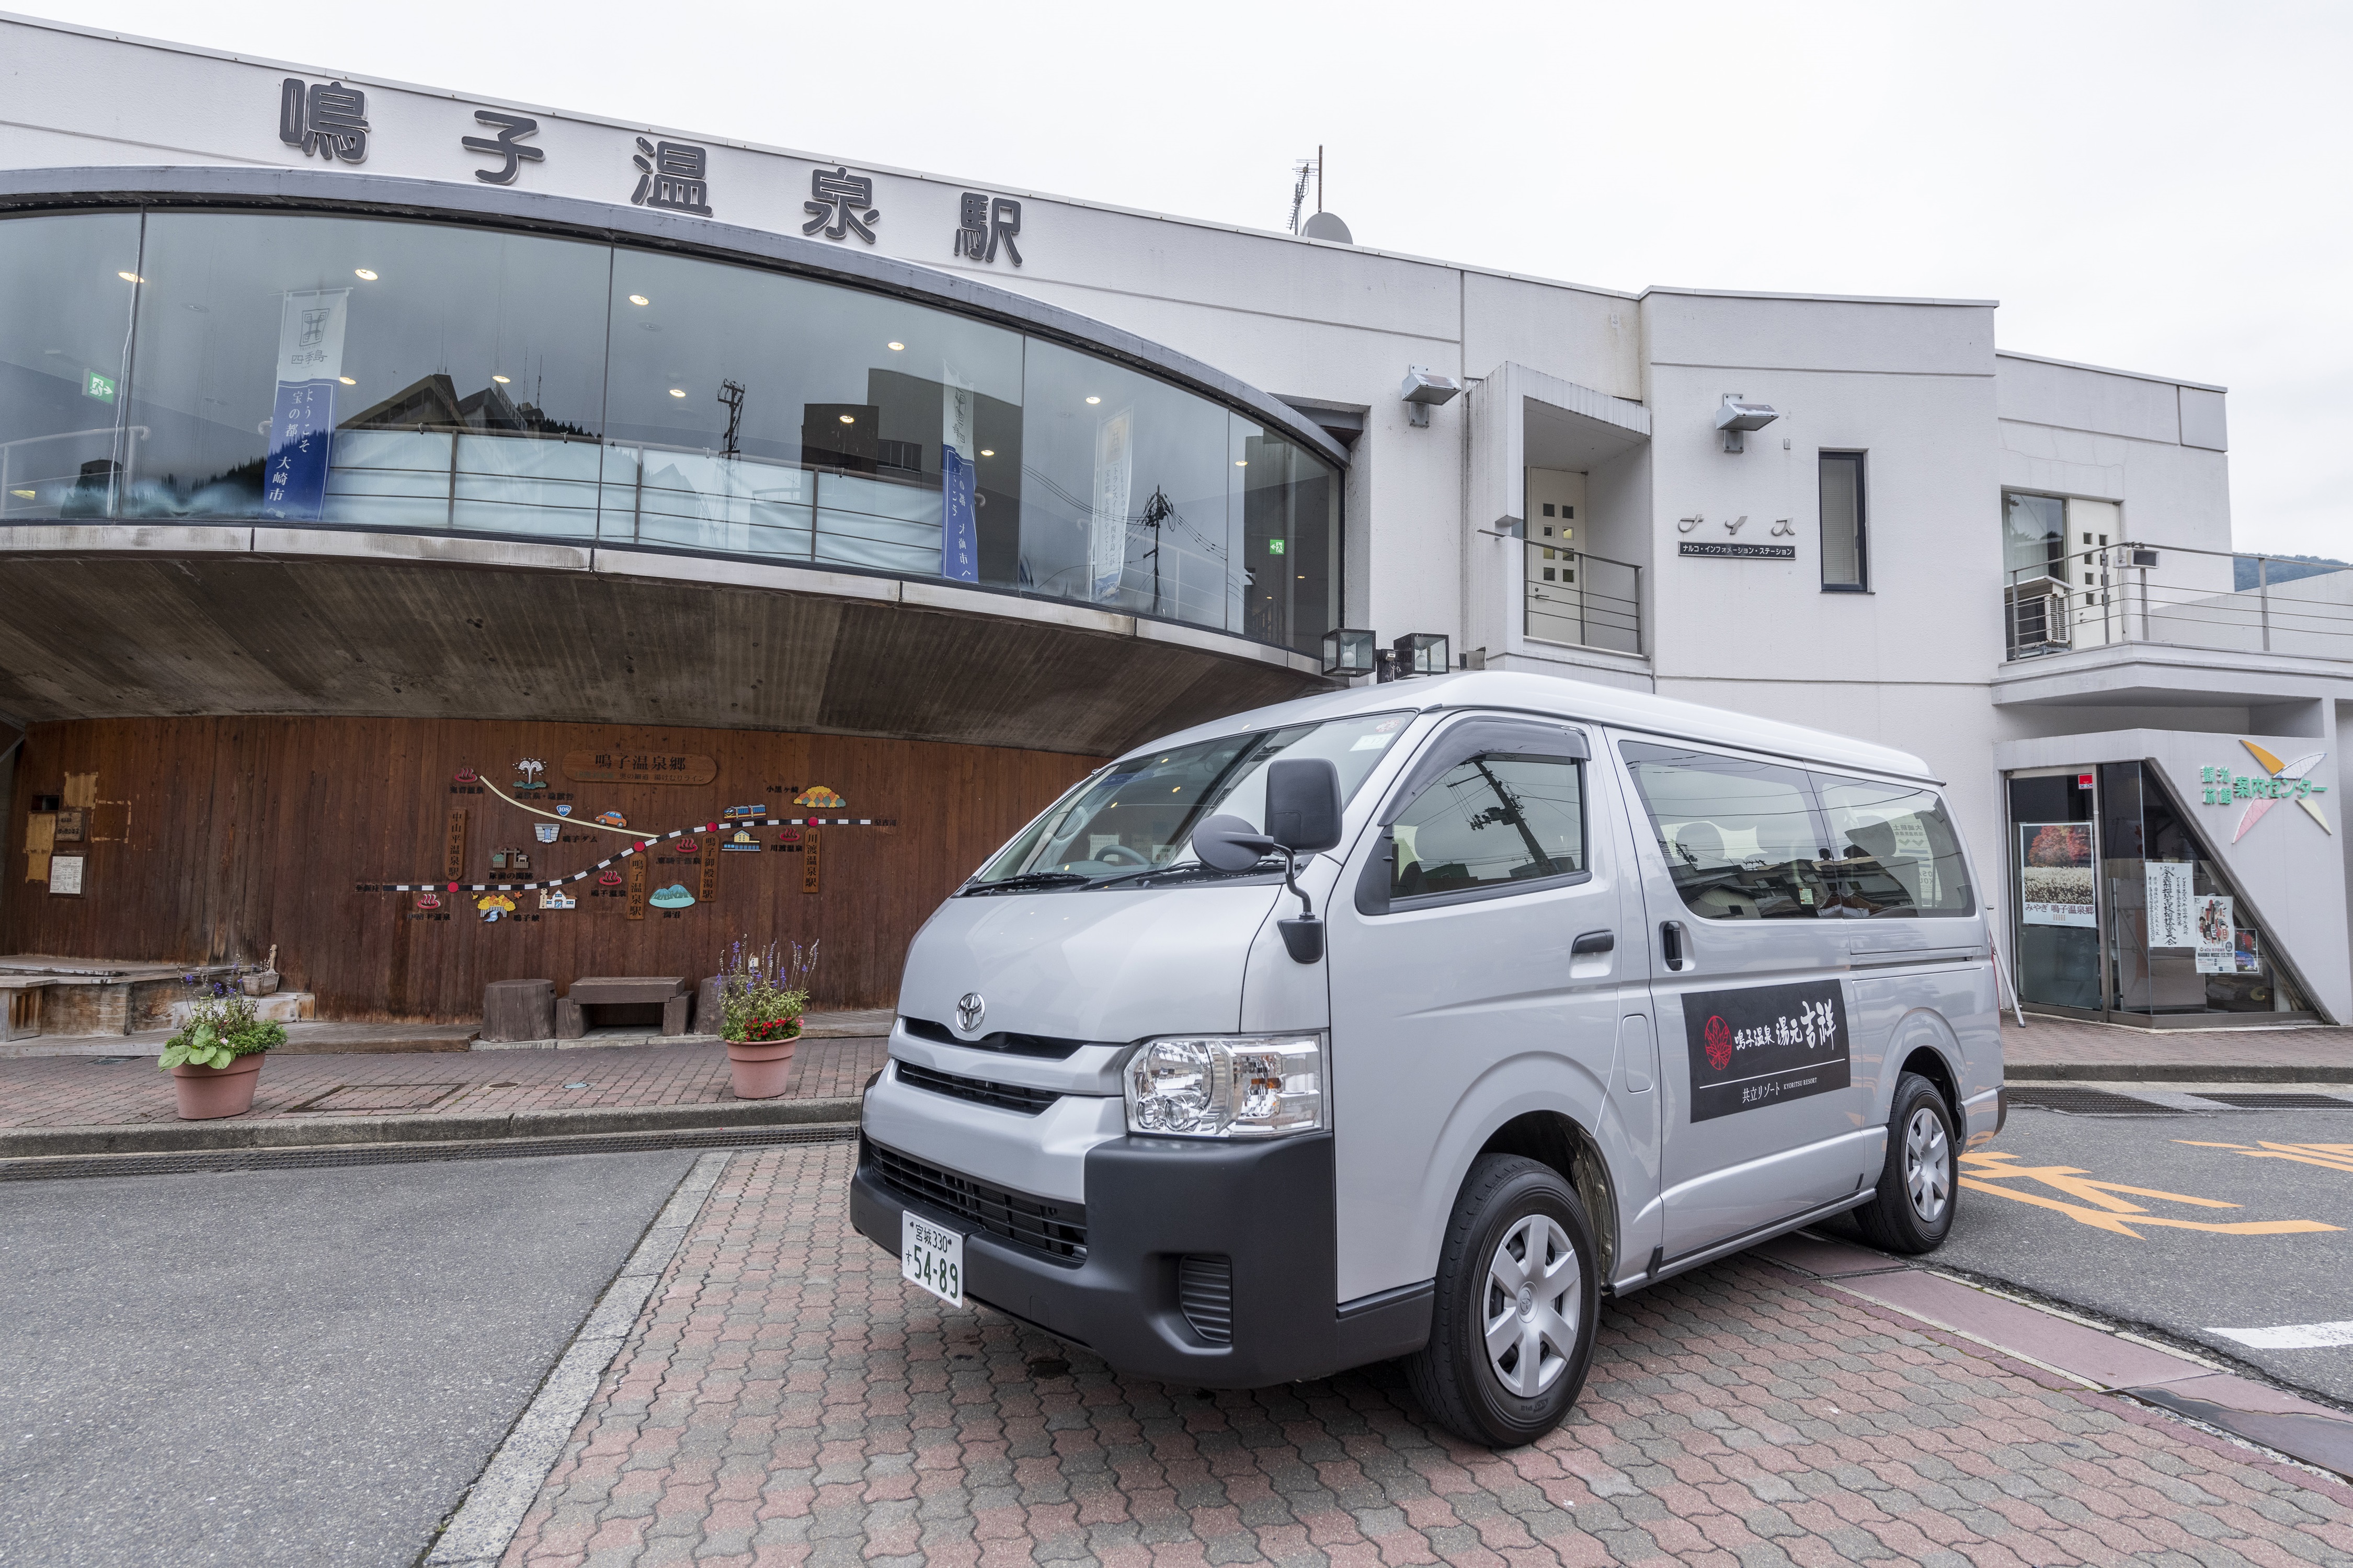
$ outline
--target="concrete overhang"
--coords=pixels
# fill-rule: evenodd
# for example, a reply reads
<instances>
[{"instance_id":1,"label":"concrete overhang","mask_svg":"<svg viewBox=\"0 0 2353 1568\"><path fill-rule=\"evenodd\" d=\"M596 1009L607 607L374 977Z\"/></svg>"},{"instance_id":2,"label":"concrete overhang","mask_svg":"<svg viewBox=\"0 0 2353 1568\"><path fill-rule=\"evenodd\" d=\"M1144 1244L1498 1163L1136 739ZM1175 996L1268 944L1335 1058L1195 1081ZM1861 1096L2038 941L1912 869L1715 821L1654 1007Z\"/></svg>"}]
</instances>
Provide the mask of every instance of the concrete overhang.
<instances>
[{"instance_id":1,"label":"concrete overhang","mask_svg":"<svg viewBox=\"0 0 2353 1568\"><path fill-rule=\"evenodd\" d=\"M1067 603L949 584L685 553L491 537L270 527L74 523L0 528L0 710L27 721L213 714L489 718L781 730L987 744L1099 755L1231 713L1330 689L1314 659L1222 633Z\"/></svg>"},{"instance_id":2,"label":"concrete overhang","mask_svg":"<svg viewBox=\"0 0 2353 1568\"><path fill-rule=\"evenodd\" d=\"M2016 660L1999 666L1992 678L1992 700L1997 707L2203 707L2344 698L2353 690L2353 661L2292 655L2205 649L2137 642Z\"/></svg>"},{"instance_id":3,"label":"concrete overhang","mask_svg":"<svg viewBox=\"0 0 2353 1568\"><path fill-rule=\"evenodd\" d=\"M1476 526L1507 532L1525 520L1525 469L1529 467L1588 471L1645 445L1651 439L1651 415L1646 406L1507 361L1477 380L1472 389L1472 514Z\"/></svg>"}]
</instances>

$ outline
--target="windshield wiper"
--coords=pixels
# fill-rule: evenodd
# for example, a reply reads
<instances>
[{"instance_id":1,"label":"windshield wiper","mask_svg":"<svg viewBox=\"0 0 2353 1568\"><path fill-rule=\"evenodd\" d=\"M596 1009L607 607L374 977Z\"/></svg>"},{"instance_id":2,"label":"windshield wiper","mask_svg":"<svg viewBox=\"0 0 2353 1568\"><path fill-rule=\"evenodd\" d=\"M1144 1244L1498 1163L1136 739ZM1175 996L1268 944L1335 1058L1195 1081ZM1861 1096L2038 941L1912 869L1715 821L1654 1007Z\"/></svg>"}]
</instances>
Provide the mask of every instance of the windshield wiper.
<instances>
[{"instance_id":1,"label":"windshield wiper","mask_svg":"<svg viewBox=\"0 0 2353 1568\"><path fill-rule=\"evenodd\" d=\"M966 895L1035 889L1087 883L1091 879L1082 874L1060 871L1046 871L1024 874L988 883L975 882L962 890Z\"/></svg>"},{"instance_id":2,"label":"windshield wiper","mask_svg":"<svg viewBox=\"0 0 2353 1568\"><path fill-rule=\"evenodd\" d=\"M1090 890L1141 882L1149 878L1180 877L1191 879L1210 880L1280 874L1282 863L1278 860L1261 860L1260 864L1245 870L1225 872L1194 861L1167 866L1151 868L1091 882Z\"/></svg>"}]
</instances>

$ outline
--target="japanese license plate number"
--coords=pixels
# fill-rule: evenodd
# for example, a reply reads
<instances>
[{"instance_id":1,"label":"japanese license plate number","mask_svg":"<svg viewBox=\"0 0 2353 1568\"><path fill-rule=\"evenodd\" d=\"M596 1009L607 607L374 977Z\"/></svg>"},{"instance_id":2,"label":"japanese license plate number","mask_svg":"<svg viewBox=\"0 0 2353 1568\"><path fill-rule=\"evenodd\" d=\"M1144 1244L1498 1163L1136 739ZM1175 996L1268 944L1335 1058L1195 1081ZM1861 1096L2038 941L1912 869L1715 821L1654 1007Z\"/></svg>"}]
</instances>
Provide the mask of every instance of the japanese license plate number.
<instances>
[{"instance_id":1,"label":"japanese license plate number","mask_svg":"<svg viewBox=\"0 0 2353 1568\"><path fill-rule=\"evenodd\" d=\"M910 1212L902 1211L902 1277L952 1305L963 1307L963 1235L933 1224Z\"/></svg>"}]
</instances>

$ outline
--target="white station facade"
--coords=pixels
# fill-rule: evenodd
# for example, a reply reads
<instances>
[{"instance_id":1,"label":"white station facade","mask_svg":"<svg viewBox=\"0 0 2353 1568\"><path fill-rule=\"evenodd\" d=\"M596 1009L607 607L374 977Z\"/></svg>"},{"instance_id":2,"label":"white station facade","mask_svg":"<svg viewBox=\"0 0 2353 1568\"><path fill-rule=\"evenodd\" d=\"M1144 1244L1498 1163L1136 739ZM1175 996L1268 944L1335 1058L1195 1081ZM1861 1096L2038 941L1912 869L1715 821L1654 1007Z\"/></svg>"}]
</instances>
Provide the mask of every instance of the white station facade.
<instances>
[{"instance_id":1,"label":"white station facade","mask_svg":"<svg viewBox=\"0 0 2353 1568\"><path fill-rule=\"evenodd\" d=\"M2341 719L2353 694L2353 576L2232 552L2225 390L2175 376L2067 363L2002 346L1995 301L1595 287L1154 213L26 20L0 24L10 111L0 132L0 272L14 305L0 331L0 552L96 576L142 556L242 550L766 593L783 601L918 607L980 646L1127 672L1122 706L1053 709L1071 738L923 716L921 664L807 726L1105 753L1206 712L1318 689L1342 631L1442 636L1450 663L1636 689L1850 734L1917 753L1951 784L2026 1007L2157 1027L2353 1019ZM31 724L104 710L104 700L9 646L0 717ZM368 694L311 695L305 711L370 712ZM412 278L464 323L393 300ZM1754 837L1728 805L1724 854ZM343 266L355 233L386 260Z\"/></svg>"}]
</instances>

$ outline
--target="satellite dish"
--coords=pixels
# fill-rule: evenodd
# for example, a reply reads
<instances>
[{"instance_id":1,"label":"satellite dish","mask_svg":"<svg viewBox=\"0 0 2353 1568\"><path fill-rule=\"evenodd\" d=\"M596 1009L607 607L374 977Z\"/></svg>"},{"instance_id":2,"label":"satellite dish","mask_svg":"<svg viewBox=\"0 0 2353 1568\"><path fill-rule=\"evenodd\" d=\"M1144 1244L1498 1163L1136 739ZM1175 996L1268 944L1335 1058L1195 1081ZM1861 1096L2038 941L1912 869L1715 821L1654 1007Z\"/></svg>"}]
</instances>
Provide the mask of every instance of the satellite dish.
<instances>
[{"instance_id":1,"label":"satellite dish","mask_svg":"<svg viewBox=\"0 0 2353 1568\"><path fill-rule=\"evenodd\" d=\"M1354 244L1350 229L1337 215L1325 211L1319 211L1307 219L1301 232L1303 237L1343 244Z\"/></svg>"}]
</instances>

